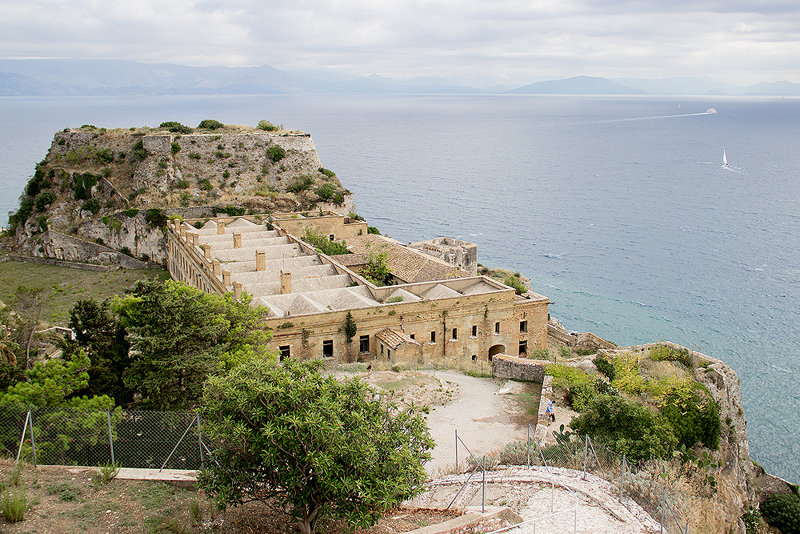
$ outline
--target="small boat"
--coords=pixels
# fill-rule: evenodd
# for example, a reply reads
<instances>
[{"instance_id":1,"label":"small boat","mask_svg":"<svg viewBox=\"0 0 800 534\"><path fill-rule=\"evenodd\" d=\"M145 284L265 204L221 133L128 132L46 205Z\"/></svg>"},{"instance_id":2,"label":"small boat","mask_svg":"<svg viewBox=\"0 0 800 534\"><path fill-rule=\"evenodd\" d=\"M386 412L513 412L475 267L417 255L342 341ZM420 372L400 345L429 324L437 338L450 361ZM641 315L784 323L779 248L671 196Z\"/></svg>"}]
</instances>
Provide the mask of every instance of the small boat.
<instances>
[{"instance_id":1,"label":"small boat","mask_svg":"<svg viewBox=\"0 0 800 534\"><path fill-rule=\"evenodd\" d=\"M723 151L723 155L722 159L723 163L722 167L725 168L731 168L730 164L728 163L725 148Z\"/></svg>"},{"instance_id":2,"label":"small boat","mask_svg":"<svg viewBox=\"0 0 800 534\"><path fill-rule=\"evenodd\" d=\"M717 112L715 108L709 108L706 110L706 114L716 114Z\"/></svg>"}]
</instances>

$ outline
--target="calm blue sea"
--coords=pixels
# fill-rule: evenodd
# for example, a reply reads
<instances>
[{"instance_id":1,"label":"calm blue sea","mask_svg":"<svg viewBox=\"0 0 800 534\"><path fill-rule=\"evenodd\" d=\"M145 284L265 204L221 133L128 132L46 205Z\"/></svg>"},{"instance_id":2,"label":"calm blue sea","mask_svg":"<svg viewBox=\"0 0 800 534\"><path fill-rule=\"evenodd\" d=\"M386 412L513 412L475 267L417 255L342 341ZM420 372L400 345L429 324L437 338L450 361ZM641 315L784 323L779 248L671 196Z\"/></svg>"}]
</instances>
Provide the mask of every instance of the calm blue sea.
<instances>
[{"instance_id":1,"label":"calm blue sea","mask_svg":"<svg viewBox=\"0 0 800 534\"><path fill-rule=\"evenodd\" d=\"M261 118L311 132L324 165L334 170L355 195L358 211L385 233L406 242L446 234L477 242L481 263L512 268L532 277L535 289L551 298L551 313L572 330L591 331L622 344L671 340L728 361L741 376L753 457L773 473L800 483L800 391L800 99L494 96L244 96L182 97L165 96L127 98L0 98L0 213L15 209L19 193L58 129L89 123L110 128L149 125L173 119L193 126L204 118L253 125ZM721 168L723 148L733 169ZM718 113L704 114L712 106Z\"/></svg>"}]
</instances>

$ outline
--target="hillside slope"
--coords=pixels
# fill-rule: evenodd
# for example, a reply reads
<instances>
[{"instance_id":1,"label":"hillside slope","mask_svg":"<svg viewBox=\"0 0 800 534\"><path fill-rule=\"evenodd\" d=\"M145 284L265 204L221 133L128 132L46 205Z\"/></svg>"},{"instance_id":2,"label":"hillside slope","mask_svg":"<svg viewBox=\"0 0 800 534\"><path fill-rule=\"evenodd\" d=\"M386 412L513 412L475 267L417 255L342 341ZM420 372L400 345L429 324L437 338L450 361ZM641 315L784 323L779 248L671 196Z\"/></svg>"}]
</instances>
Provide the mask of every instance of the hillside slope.
<instances>
[{"instance_id":1,"label":"hillside slope","mask_svg":"<svg viewBox=\"0 0 800 534\"><path fill-rule=\"evenodd\" d=\"M163 229L168 216L210 217L221 211L230 215L330 208L345 213L352 207L352 194L344 188L333 172L323 168L309 134L277 128L271 131L243 126L222 125L213 120L208 128L191 129L176 123L164 123L165 127L106 130L89 125L57 132L46 157L39 163L21 198L20 209L9 219L16 252L37 256L97 263L114 263L129 267L141 266L141 260L163 262L165 256Z\"/></svg>"}]
</instances>

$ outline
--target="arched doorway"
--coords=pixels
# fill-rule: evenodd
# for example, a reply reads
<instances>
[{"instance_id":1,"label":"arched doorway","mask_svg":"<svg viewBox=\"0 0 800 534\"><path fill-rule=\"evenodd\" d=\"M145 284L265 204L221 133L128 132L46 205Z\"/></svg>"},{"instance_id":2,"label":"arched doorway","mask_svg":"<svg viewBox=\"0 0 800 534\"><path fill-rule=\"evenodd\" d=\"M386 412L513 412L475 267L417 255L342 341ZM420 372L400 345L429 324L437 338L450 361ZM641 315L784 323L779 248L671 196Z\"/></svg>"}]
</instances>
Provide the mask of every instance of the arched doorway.
<instances>
[{"instance_id":1,"label":"arched doorway","mask_svg":"<svg viewBox=\"0 0 800 534\"><path fill-rule=\"evenodd\" d=\"M506 352L505 351L505 346L500 344L496 344L498 345L494 345L489 349L488 358L489 361L492 361L494 355L502 353Z\"/></svg>"}]
</instances>

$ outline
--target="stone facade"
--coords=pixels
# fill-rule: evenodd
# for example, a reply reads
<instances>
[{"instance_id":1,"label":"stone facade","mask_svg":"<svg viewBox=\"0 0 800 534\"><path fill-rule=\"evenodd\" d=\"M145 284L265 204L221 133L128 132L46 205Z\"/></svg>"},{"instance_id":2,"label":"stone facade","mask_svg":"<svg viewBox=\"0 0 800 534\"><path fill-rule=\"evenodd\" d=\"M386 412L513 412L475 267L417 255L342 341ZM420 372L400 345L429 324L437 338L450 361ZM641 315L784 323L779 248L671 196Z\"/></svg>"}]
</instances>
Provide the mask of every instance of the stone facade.
<instances>
[{"instance_id":1,"label":"stone facade","mask_svg":"<svg viewBox=\"0 0 800 534\"><path fill-rule=\"evenodd\" d=\"M274 217L270 231L254 217L210 220L199 229L187 222L172 222L167 235L168 266L172 277L213 293L248 291L253 297L253 303L270 308L267 324L273 331L272 346L286 357L323 358L343 362L380 360L391 364L433 362L457 366L490 360L497 354L526 355L529 351L546 347L548 299L534 293L528 299L515 295L514 289L481 275L377 287L333 258L315 253L312 248L287 231L287 226L298 232L302 227L299 217ZM358 230L358 225L349 226L343 217L336 223L326 216L307 220L306 225L319 218L323 228L341 228L344 233ZM349 312L357 325L356 334L348 340L343 327Z\"/></svg>"},{"instance_id":2,"label":"stone facade","mask_svg":"<svg viewBox=\"0 0 800 534\"><path fill-rule=\"evenodd\" d=\"M444 261L470 274L477 275L477 268L478 260L476 244L448 237L440 237L429 240L411 243L408 246Z\"/></svg>"}]
</instances>

